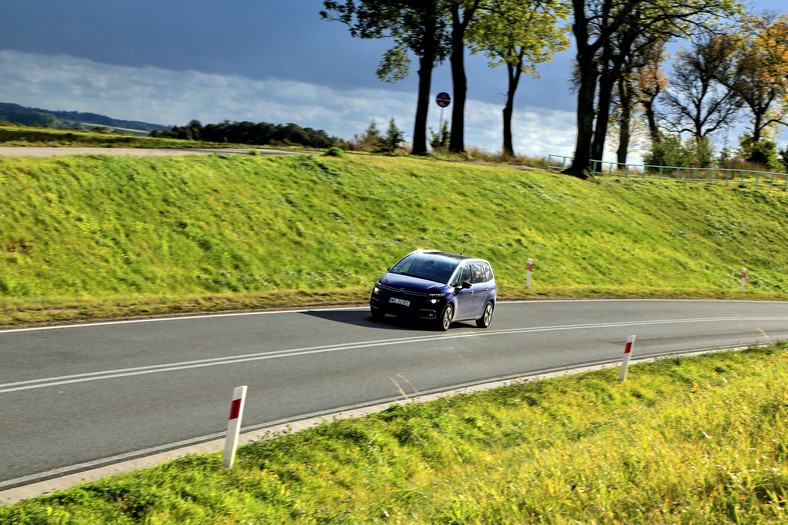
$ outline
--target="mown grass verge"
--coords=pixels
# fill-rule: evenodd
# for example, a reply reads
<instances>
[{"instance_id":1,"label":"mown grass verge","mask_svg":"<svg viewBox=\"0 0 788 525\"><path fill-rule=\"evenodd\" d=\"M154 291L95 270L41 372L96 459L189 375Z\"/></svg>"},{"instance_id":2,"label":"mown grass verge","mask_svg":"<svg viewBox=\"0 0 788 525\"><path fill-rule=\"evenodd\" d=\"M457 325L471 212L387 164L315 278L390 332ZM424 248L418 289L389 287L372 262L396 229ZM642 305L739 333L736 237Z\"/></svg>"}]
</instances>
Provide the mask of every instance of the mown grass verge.
<instances>
[{"instance_id":1,"label":"mown grass verge","mask_svg":"<svg viewBox=\"0 0 788 525\"><path fill-rule=\"evenodd\" d=\"M782 299L788 289L788 193L676 182L603 179L591 183L562 175L500 167L401 157L304 155L284 157L219 155L164 158L86 155L54 158L0 158L0 325L119 316L364 301L374 280L402 255L416 248L434 248L480 256L492 261L502 297L689 297ZM526 259L535 259L533 288L525 290ZM744 296L738 292L741 267L747 267L750 279Z\"/></svg>"},{"instance_id":2,"label":"mown grass verge","mask_svg":"<svg viewBox=\"0 0 788 525\"><path fill-rule=\"evenodd\" d=\"M149 469L118 476L0 509L0 521L10 524L45 523L503 523L696 523L700 524L777 523L787 518L788 488L788 351L782 342L767 348L663 360L633 367L626 382L618 382L618 370L609 369L535 382L519 383L486 392L458 396L427 403L394 405L382 413L361 419L328 422L296 434L286 434L240 448L234 469L222 470L220 455L190 456Z\"/></svg>"}]
</instances>

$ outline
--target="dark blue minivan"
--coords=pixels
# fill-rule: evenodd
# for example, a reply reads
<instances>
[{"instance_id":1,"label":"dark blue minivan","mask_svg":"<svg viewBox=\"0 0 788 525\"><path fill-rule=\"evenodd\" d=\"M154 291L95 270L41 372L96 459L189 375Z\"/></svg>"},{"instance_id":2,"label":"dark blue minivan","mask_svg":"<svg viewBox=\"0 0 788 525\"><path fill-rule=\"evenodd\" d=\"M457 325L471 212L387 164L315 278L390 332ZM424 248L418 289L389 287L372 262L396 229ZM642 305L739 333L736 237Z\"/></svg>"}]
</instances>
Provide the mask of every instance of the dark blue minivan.
<instances>
[{"instance_id":1,"label":"dark blue minivan","mask_svg":"<svg viewBox=\"0 0 788 525\"><path fill-rule=\"evenodd\" d=\"M431 250L419 250L406 255L375 283L370 300L371 316L376 319L382 319L386 314L430 320L434 321L439 329L447 330L454 321L475 320L478 327L485 328L491 324L497 298L497 288L491 265L486 260Z\"/></svg>"}]
</instances>

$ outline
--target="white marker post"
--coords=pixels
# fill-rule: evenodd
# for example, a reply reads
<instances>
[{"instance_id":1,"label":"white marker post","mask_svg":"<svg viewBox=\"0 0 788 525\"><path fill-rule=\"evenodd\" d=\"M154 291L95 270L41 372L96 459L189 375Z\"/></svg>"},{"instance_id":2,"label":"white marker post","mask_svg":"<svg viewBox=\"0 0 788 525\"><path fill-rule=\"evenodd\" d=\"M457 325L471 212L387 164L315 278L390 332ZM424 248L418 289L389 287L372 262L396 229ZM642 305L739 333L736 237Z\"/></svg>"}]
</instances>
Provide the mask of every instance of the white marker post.
<instances>
[{"instance_id":1,"label":"white marker post","mask_svg":"<svg viewBox=\"0 0 788 525\"><path fill-rule=\"evenodd\" d=\"M238 444L240 428L245 401L247 386L239 386L234 389L226 437L226 441L223 459L223 466L227 469L231 468L233 465Z\"/></svg>"},{"instance_id":2,"label":"white marker post","mask_svg":"<svg viewBox=\"0 0 788 525\"><path fill-rule=\"evenodd\" d=\"M526 285L526 289L530 289L531 285L532 274L533 266L533 259L529 257L527 264L527 274Z\"/></svg>"},{"instance_id":3,"label":"white marker post","mask_svg":"<svg viewBox=\"0 0 788 525\"><path fill-rule=\"evenodd\" d=\"M625 353L620 372L619 381L624 381L626 378L629 361L631 356L631 352L633 348L636 337L635 335L628 336L627 342L625 348Z\"/></svg>"},{"instance_id":4,"label":"white marker post","mask_svg":"<svg viewBox=\"0 0 788 525\"><path fill-rule=\"evenodd\" d=\"M740 291L743 293L745 290L745 286L747 279L747 272L746 268L742 268L741 279L741 286Z\"/></svg>"}]
</instances>

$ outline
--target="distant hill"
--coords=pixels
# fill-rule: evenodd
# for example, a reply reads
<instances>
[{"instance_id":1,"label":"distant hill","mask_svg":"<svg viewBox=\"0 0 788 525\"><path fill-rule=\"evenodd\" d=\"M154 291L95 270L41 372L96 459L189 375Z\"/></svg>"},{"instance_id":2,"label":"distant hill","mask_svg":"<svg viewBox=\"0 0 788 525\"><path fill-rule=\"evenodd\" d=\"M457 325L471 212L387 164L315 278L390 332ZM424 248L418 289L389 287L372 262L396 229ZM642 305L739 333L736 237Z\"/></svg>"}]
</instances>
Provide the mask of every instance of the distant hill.
<instances>
[{"instance_id":1,"label":"distant hill","mask_svg":"<svg viewBox=\"0 0 788 525\"><path fill-rule=\"evenodd\" d=\"M65 128L90 129L99 126L140 134L147 134L153 130L162 130L169 129L169 126L144 122L116 119L100 114L71 111L55 111L37 108L25 107L17 104L0 102L0 121L14 122L25 125L37 125L54 128Z\"/></svg>"}]
</instances>

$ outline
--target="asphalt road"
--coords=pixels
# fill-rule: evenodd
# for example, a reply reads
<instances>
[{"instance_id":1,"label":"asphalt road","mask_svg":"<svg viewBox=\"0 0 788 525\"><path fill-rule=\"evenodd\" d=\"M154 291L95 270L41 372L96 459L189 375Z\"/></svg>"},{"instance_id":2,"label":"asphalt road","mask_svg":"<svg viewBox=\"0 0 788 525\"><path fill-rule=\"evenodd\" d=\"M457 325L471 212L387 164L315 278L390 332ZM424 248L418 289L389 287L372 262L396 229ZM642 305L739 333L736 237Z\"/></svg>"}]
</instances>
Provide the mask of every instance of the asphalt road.
<instances>
[{"instance_id":1,"label":"asphalt road","mask_svg":"<svg viewBox=\"0 0 788 525\"><path fill-rule=\"evenodd\" d=\"M235 386L249 386L242 428L247 431L319 414L328 416L340 410L400 400L403 392L424 394L499 380L620 361L628 335L637 335L633 359L683 352L743 346L788 338L788 302L624 300L501 302L489 329L479 329L470 323L457 323L446 333L390 317L381 322L372 321L366 308L335 309L219 315L0 331L0 490L159 451L221 437L226 427L231 395Z\"/></svg>"}]
</instances>

